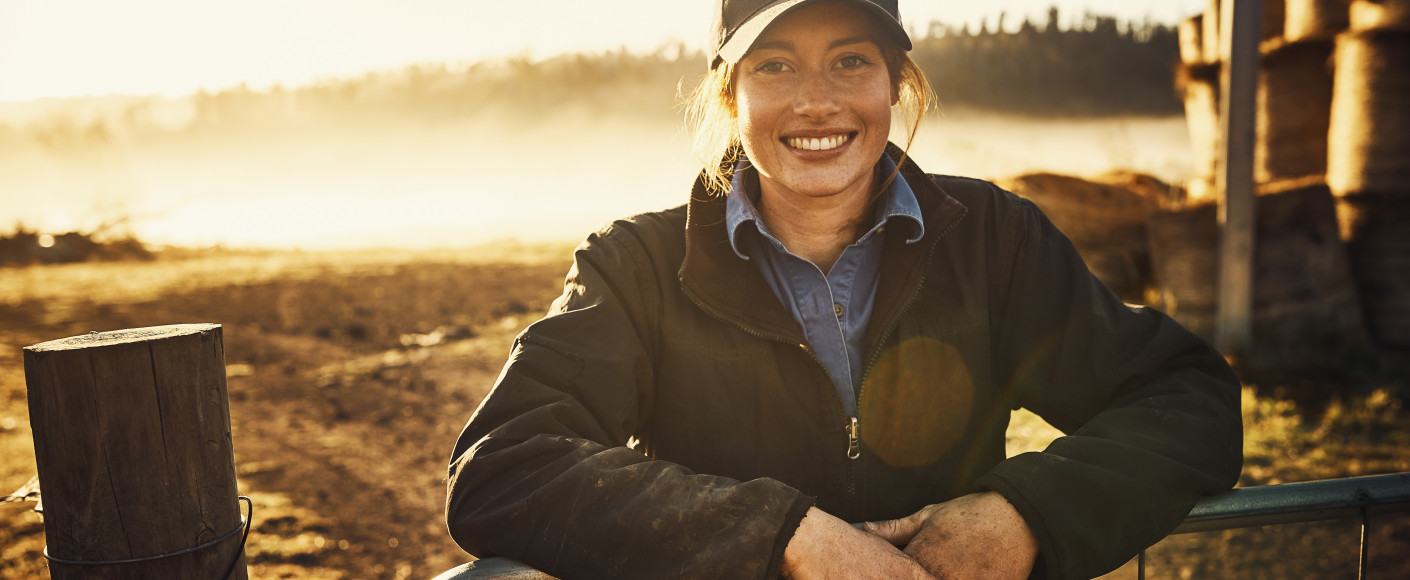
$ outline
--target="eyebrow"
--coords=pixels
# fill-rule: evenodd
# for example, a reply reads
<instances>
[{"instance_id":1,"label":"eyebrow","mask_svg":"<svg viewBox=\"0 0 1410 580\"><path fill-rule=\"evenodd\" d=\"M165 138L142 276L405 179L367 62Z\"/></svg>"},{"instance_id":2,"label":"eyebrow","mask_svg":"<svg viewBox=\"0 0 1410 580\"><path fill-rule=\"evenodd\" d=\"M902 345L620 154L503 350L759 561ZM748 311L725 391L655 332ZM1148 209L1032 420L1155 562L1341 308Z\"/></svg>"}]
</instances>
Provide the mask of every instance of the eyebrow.
<instances>
[{"instance_id":1,"label":"eyebrow","mask_svg":"<svg viewBox=\"0 0 1410 580\"><path fill-rule=\"evenodd\" d=\"M766 41L755 44L751 50L766 49L773 49L793 51L796 50L793 43L785 41ZM864 36L858 36L856 37L849 37L836 40L829 44L828 49L831 50L843 46L862 43L875 42L873 38Z\"/></svg>"}]
</instances>

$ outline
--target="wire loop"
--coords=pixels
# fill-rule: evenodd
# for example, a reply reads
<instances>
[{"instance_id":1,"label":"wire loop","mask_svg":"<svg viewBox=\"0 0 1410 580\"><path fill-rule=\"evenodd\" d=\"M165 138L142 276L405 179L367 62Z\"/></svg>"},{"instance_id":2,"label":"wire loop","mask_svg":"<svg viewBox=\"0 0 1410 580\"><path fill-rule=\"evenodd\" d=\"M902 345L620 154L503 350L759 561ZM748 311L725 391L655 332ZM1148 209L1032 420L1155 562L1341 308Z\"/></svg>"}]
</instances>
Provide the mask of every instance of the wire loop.
<instances>
[{"instance_id":1,"label":"wire loop","mask_svg":"<svg viewBox=\"0 0 1410 580\"><path fill-rule=\"evenodd\" d=\"M244 531L241 543L241 548L235 553L235 559L222 577L228 577L242 553L247 539L252 516L253 507L252 500L245 496L239 496L238 500L246 502L246 515L242 520L240 526L214 539L199 545L170 552L149 556L110 560L75 560L56 557L49 554L47 544L43 550L43 556L51 562L68 565L89 566L128 564L158 560L186 554L214 546Z\"/></svg>"}]
</instances>

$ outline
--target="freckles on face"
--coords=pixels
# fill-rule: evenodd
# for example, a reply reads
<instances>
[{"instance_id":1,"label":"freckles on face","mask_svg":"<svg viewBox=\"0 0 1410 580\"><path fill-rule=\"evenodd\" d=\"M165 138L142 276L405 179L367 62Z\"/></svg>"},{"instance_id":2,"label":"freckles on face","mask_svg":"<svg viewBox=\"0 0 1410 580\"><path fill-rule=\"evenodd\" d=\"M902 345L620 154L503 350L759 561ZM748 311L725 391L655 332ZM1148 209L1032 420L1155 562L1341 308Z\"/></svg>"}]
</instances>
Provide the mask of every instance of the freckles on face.
<instances>
[{"instance_id":1,"label":"freckles on face","mask_svg":"<svg viewBox=\"0 0 1410 580\"><path fill-rule=\"evenodd\" d=\"M741 141L748 157L759 172L764 193L824 197L843 194L869 195L874 168L888 141L894 89L867 13L844 3L823 3L797 10L771 25L738 65L734 84Z\"/></svg>"}]
</instances>

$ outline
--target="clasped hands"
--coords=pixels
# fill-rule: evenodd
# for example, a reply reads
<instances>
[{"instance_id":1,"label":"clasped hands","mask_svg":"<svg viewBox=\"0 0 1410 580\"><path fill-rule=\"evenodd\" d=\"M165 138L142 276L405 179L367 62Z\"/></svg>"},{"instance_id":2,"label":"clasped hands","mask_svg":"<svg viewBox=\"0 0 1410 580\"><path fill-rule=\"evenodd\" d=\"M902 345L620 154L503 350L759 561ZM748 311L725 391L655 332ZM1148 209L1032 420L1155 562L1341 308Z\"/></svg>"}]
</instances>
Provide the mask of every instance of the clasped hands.
<instances>
[{"instance_id":1,"label":"clasped hands","mask_svg":"<svg viewBox=\"0 0 1410 580\"><path fill-rule=\"evenodd\" d=\"M792 580L822 578L1009 579L1022 580L1029 576L1038 552L1037 543L1024 520L1001 494L990 491L963 496L943 503L930 505L907 517L883 522L870 522L861 530L815 507L810 509L787 546L784 554L783 575Z\"/></svg>"}]
</instances>

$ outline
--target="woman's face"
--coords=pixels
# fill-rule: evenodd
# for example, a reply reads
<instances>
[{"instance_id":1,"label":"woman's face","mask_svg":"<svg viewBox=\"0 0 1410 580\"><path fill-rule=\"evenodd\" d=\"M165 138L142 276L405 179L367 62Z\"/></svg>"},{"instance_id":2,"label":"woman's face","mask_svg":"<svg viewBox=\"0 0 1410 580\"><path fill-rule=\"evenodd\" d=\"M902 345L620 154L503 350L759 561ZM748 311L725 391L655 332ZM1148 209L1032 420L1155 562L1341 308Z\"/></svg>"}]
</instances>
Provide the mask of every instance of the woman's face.
<instances>
[{"instance_id":1,"label":"woman's face","mask_svg":"<svg viewBox=\"0 0 1410 580\"><path fill-rule=\"evenodd\" d=\"M896 100L890 77L866 13L845 3L822 3L800 9L774 23L758 40L736 67L735 91L741 140L748 157L758 171L764 193L825 197L843 194L869 195L875 166L888 141L892 105Z\"/></svg>"}]
</instances>

